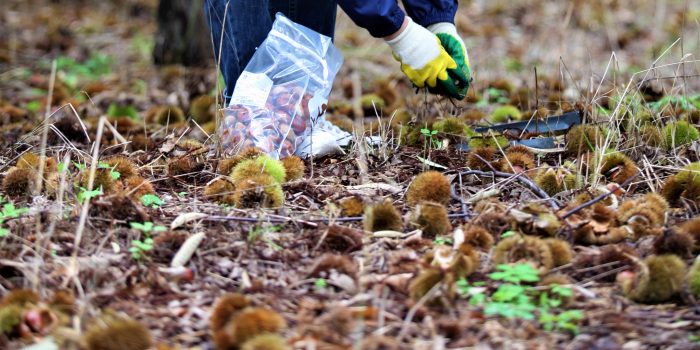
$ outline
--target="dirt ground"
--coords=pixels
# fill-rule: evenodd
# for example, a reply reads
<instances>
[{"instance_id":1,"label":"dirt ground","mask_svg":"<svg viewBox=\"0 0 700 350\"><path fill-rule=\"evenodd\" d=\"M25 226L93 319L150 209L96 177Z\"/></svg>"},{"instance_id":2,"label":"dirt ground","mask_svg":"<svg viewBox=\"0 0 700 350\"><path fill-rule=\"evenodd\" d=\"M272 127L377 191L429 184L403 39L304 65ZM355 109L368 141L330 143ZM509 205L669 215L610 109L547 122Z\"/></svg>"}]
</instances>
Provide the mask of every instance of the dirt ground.
<instances>
[{"instance_id":1,"label":"dirt ground","mask_svg":"<svg viewBox=\"0 0 700 350\"><path fill-rule=\"evenodd\" d=\"M583 244L564 228L550 235L572 242L573 260L553 269L567 277L575 294L565 308L584 312L575 332L545 329L539 322L488 315L465 297L444 296L436 303L411 298L410 282L425 269L426 259L440 244L438 239L417 236L410 217L415 208L406 201L406 191L416 175L431 167L450 178L453 192L447 207L453 228L475 223L484 209L470 200L486 191L503 211L538 203L570 229L571 221L562 217L576 206L576 197L588 190L592 199L600 187L612 188L619 202L662 190L669 178L690 162L699 161L697 142L668 150L635 139L628 125L608 146L631 157L639 174L616 190L614 178L587 179L578 189L552 194L553 202L527 185L539 169L584 161L566 151L562 134L555 137L556 147L538 152L529 171L507 177L464 174L474 168L466 152L453 141L446 148L427 146L425 139L406 146L397 123L422 126L436 119L458 117L472 126L483 123L497 106L513 104L525 114L544 107L550 117L581 108L584 122L616 130L623 122L615 97L632 92L684 97L700 95L700 4L693 1L537 0L462 1L456 21L468 47L474 74L473 93L464 101L452 101L414 90L402 75L387 46L355 26L344 14L339 16L335 41L345 58L329 102L336 121L353 121L381 141L378 147L351 145L344 154L306 160L304 177L284 184L284 206L274 209L244 209L220 203L204 195L205 186L220 175L216 169L223 157L216 151L212 119L217 106L205 108L209 119L196 123L191 107L198 96L215 96L218 75L212 63L205 67L154 66L151 62L156 2L152 0L100 1L3 1L0 5L0 175L5 183L23 153L42 153L67 166L56 178L63 196L1 191L2 198L29 211L0 223L10 234L0 236L0 296L20 288L34 289L46 301L58 290L69 290L76 298L71 320L17 336L1 335L0 345L15 350L49 336L70 344L106 313L125 314L146 326L161 349L213 349L209 318L214 302L227 292L242 292L256 305L275 309L288 323L280 335L295 349L699 349L700 313L694 297L683 292L662 303L648 305L630 300L614 280L621 264L598 266L590 261L605 244ZM163 203L151 208L117 190L80 202L81 179L94 162L93 153L101 160L120 154L133 161ZM362 210L353 214L342 202L357 197L366 206L389 199L404 217L403 235L371 233L363 229ZM151 222L167 229L154 235L155 244L142 260L133 258L129 249L144 233L129 224ZM698 214L698 202L685 198L669 207L659 230L685 222ZM204 238L184 270L170 268L171 260L187 237L204 232ZM485 281L494 268L492 249L478 252L479 267L466 278L470 283ZM656 236L620 242L641 259L656 253ZM182 121L159 123L156 114L161 106L183 110ZM658 113L663 124L682 116L675 105ZM183 172L174 171L172 163L183 158L196 163ZM170 229L184 212L205 214ZM112 106L126 106L135 121L125 122ZM383 105L361 104L366 94L377 94ZM106 115L117 130L97 127ZM577 220L595 220L587 207ZM690 267L697 250L681 258ZM185 138L202 142L196 148L182 143ZM52 77L52 60L62 65ZM510 90L503 98L495 93Z\"/></svg>"}]
</instances>

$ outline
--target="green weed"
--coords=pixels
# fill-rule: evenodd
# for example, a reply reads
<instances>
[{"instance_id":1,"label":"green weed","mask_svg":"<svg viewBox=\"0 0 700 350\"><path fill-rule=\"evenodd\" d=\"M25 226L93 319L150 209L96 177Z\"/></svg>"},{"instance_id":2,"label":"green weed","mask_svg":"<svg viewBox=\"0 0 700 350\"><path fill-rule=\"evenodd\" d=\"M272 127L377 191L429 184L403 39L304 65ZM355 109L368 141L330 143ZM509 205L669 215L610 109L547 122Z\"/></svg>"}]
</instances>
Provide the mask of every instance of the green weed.
<instances>
[{"instance_id":1,"label":"green weed","mask_svg":"<svg viewBox=\"0 0 700 350\"><path fill-rule=\"evenodd\" d=\"M140 199L141 202L144 206L149 207L156 209L163 205L164 201L160 199L157 195L153 194L145 194L147 195L143 195Z\"/></svg>"},{"instance_id":2,"label":"green weed","mask_svg":"<svg viewBox=\"0 0 700 350\"><path fill-rule=\"evenodd\" d=\"M433 242L436 245L452 245L453 242L451 238L439 236L435 238Z\"/></svg>"},{"instance_id":3,"label":"green weed","mask_svg":"<svg viewBox=\"0 0 700 350\"><path fill-rule=\"evenodd\" d=\"M249 231L247 236L248 242L252 243L261 240L267 244L274 250L279 251L284 249L266 236L266 234L280 231L282 227L281 225L273 225L265 226L257 226Z\"/></svg>"},{"instance_id":4,"label":"green weed","mask_svg":"<svg viewBox=\"0 0 700 350\"><path fill-rule=\"evenodd\" d=\"M77 198L80 203L84 203L86 200L90 200L104 194L101 187L100 188L88 191L87 189L83 187L79 187L79 192Z\"/></svg>"},{"instance_id":5,"label":"green weed","mask_svg":"<svg viewBox=\"0 0 700 350\"><path fill-rule=\"evenodd\" d=\"M92 53L88 59L81 63L72 58L65 56L61 56L56 59L56 67L61 76L61 80L67 85L72 88L76 88L81 81L89 80L97 80L103 76L111 73L111 69L112 59L107 55L99 53Z\"/></svg>"},{"instance_id":6,"label":"green weed","mask_svg":"<svg viewBox=\"0 0 700 350\"><path fill-rule=\"evenodd\" d=\"M139 114L135 107L127 105L120 105L113 103L108 106L107 112L107 116L111 118L124 117L128 117L135 120L139 120Z\"/></svg>"},{"instance_id":7,"label":"green weed","mask_svg":"<svg viewBox=\"0 0 700 350\"><path fill-rule=\"evenodd\" d=\"M10 231L2 226L6 219L17 218L30 210L27 208L17 208L13 203L9 202L5 203L4 197L0 196L0 204L2 204L2 211L0 211L0 237L5 237L9 235Z\"/></svg>"},{"instance_id":8,"label":"green weed","mask_svg":"<svg viewBox=\"0 0 700 350\"><path fill-rule=\"evenodd\" d=\"M139 230L145 234L150 236L151 233L156 232L163 232L167 230L164 226L160 225L156 225L152 222L147 222L142 223L134 222L130 222L130 226L131 228Z\"/></svg>"},{"instance_id":9,"label":"green weed","mask_svg":"<svg viewBox=\"0 0 700 350\"><path fill-rule=\"evenodd\" d=\"M528 264L516 264L514 265L498 265L495 272L488 275L492 282L497 282L497 287L487 287L485 282L475 282L471 284L464 278L457 281L455 286L458 293L462 298L468 299L470 305L483 308L484 314L488 316L502 317L508 319L518 319L538 322L546 331L567 331L575 334L579 332L578 323L585 316L581 310L564 310L556 313L555 309L562 307L564 300L573 297L573 289L564 286L554 285L543 287L534 287L528 284L540 281L539 271Z\"/></svg>"},{"instance_id":10,"label":"green weed","mask_svg":"<svg viewBox=\"0 0 700 350\"><path fill-rule=\"evenodd\" d=\"M138 240L132 240L132 245L129 249L132 255L132 258L136 260L141 260L145 256L147 252L153 250L153 239L149 237L143 240L144 241Z\"/></svg>"},{"instance_id":11,"label":"green weed","mask_svg":"<svg viewBox=\"0 0 700 350\"><path fill-rule=\"evenodd\" d=\"M328 285L328 283L326 279L322 278L319 278L315 280L314 285L317 290L321 290L327 287Z\"/></svg>"}]
</instances>

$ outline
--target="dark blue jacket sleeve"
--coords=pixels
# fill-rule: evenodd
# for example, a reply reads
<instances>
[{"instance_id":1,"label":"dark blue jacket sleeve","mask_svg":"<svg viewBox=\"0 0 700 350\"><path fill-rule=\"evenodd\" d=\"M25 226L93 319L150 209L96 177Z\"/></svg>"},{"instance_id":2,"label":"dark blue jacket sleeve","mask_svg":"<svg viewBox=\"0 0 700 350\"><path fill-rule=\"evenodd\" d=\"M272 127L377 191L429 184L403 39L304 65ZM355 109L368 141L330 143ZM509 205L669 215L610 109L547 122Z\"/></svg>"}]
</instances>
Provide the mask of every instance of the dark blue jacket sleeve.
<instances>
[{"instance_id":1,"label":"dark blue jacket sleeve","mask_svg":"<svg viewBox=\"0 0 700 350\"><path fill-rule=\"evenodd\" d=\"M373 37L384 37L392 34L399 30L404 20L405 15L399 6L397 0L337 0L340 6L357 25L367 29ZM417 24L424 26L440 22L447 22L454 23L454 19L458 5L457 0L403 0L404 5L407 13Z\"/></svg>"},{"instance_id":2,"label":"dark blue jacket sleeve","mask_svg":"<svg viewBox=\"0 0 700 350\"><path fill-rule=\"evenodd\" d=\"M396 0L338 0L337 2L343 10L353 20L355 24L368 30L373 37L384 37L392 34L399 30L404 21L405 15L399 6Z\"/></svg>"},{"instance_id":3,"label":"dark blue jacket sleeve","mask_svg":"<svg viewBox=\"0 0 700 350\"><path fill-rule=\"evenodd\" d=\"M458 8L458 0L402 0L408 16L410 17L418 24L425 27L432 24L440 22L445 22L454 23L454 19Z\"/></svg>"}]
</instances>

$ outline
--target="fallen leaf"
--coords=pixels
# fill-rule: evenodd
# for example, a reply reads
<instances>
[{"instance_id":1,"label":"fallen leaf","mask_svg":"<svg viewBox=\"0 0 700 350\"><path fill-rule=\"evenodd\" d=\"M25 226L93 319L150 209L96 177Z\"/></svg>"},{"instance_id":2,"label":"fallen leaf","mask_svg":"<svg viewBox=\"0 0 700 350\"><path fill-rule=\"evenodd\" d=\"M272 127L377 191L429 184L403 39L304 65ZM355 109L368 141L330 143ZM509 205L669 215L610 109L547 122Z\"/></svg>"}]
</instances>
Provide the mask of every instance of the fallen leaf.
<instances>
[{"instance_id":1,"label":"fallen leaf","mask_svg":"<svg viewBox=\"0 0 700 350\"><path fill-rule=\"evenodd\" d=\"M186 224L194 221L208 217L208 215L203 213L192 212L190 213L185 213L181 214L173 220L170 226L171 230L173 230Z\"/></svg>"},{"instance_id":2,"label":"fallen leaf","mask_svg":"<svg viewBox=\"0 0 700 350\"><path fill-rule=\"evenodd\" d=\"M188 238L182 245L173 258L171 262L171 267L179 267L184 266L194 253L205 236L204 232L200 232Z\"/></svg>"}]
</instances>

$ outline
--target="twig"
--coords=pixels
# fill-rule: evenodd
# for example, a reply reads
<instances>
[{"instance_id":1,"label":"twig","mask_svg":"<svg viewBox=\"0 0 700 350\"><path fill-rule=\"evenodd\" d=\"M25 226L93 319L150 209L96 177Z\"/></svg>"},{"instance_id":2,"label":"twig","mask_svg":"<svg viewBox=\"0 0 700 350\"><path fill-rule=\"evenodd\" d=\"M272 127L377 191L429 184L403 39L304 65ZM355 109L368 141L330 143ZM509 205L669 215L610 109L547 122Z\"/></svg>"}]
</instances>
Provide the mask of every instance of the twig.
<instances>
[{"instance_id":1,"label":"twig","mask_svg":"<svg viewBox=\"0 0 700 350\"><path fill-rule=\"evenodd\" d=\"M363 220L363 216L351 217L323 218L303 219L305 220L288 217L279 216L272 218L265 218L265 219L253 217L233 216L213 215L202 219L205 221L228 221L251 222L259 222L263 220L270 223L280 223L295 222L307 225L313 227L317 227L316 223L322 223L327 224L332 221L335 222L358 222ZM447 216L451 219L470 217L473 216L468 213L454 213Z\"/></svg>"},{"instance_id":2,"label":"twig","mask_svg":"<svg viewBox=\"0 0 700 350\"><path fill-rule=\"evenodd\" d=\"M615 261L610 262L603 264L594 266L576 270L575 272L577 273L581 273L585 272L592 271L608 267L611 267L619 264L623 262L618 260L617 260Z\"/></svg>"},{"instance_id":3,"label":"twig","mask_svg":"<svg viewBox=\"0 0 700 350\"><path fill-rule=\"evenodd\" d=\"M460 204L462 213L466 216L468 216L467 205L466 201L464 200L462 196L457 195L456 191L455 190L455 185L457 185L453 183L450 188L450 195L453 199L457 200ZM462 186L461 175L459 176L459 180L460 190Z\"/></svg>"},{"instance_id":4,"label":"twig","mask_svg":"<svg viewBox=\"0 0 700 350\"><path fill-rule=\"evenodd\" d=\"M563 215L561 219L565 219L594 204L603 200L614 193L616 191L612 190L613 191L606 192L574 208ZM622 184L617 187L619 188L623 188L629 185L640 173L638 173L628 179Z\"/></svg>"},{"instance_id":5,"label":"twig","mask_svg":"<svg viewBox=\"0 0 700 350\"><path fill-rule=\"evenodd\" d=\"M582 286L575 284L573 284L572 287L573 288L579 292L580 294L589 299L595 298L597 294L587 289Z\"/></svg>"},{"instance_id":6,"label":"twig","mask_svg":"<svg viewBox=\"0 0 700 350\"><path fill-rule=\"evenodd\" d=\"M355 134L358 157L355 159L358 166L359 175L362 184L367 183L369 180L368 172L369 172L368 164L366 155L368 151L365 143L364 134L364 126L363 122L364 118L364 114L361 105L361 99L362 91L359 73L355 72L351 74L350 80L352 84L353 100L353 110L355 115L354 126L354 134Z\"/></svg>"},{"instance_id":7,"label":"twig","mask_svg":"<svg viewBox=\"0 0 700 350\"><path fill-rule=\"evenodd\" d=\"M56 78L57 65L56 60L53 60L49 85L49 90L46 103L46 110L45 112L41 137L39 153L39 166L35 181L36 194L40 194L42 192L43 178L45 172L46 156L46 152L48 133L49 128L48 123L51 113L50 114ZM43 236L42 223L40 219L36 217L35 228L37 238L35 242L35 252L39 254L39 249L43 240ZM36 290L39 286L39 272L43 257L39 255L38 260L34 267L34 273L32 277L32 284Z\"/></svg>"},{"instance_id":8,"label":"twig","mask_svg":"<svg viewBox=\"0 0 700 350\"><path fill-rule=\"evenodd\" d=\"M443 283L439 282L432 287L427 293L416 302L411 308L408 312L404 320L400 331L397 338L400 342L405 336L408 331L408 327L413 318L420 307L421 307L437 293L441 288Z\"/></svg>"},{"instance_id":9,"label":"twig","mask_svg":"<svg viewBox=\"0 0 700 350\"><path fill-rule=\"evenodd\" d=\"M56 198L56 207L51 209L49 218L50 222L46 233L40 240L40 247L43 247L48 244L51 240L55 231L56 226L63 211L63 205L64 207L63 199L67 185L66 177L68 172L64 171L60 172L59 183ZM69 150L65 155L63 159L63 164L69 164L71 157L71 151ZM48 248L42 248L49 252Z\"/></svg>"},{"instance_id":10,"label":"twig","mask_svg":"<svg viewBox=\"0 0 700 350\"><path fill-rule=\"evenodd\" d=\"M460 199L459 199L462 209L462 213L466 215L468 214L467 208L466 204L463 199L464 191L463 181L462 176L463 175L459 174L458 175L460 190Z\"/></svg>"},{"instance_id":11,"label":"twig","mask_svg":"<svg viewBox=\"0 0 700 350\"><path fill-rule=\"evenodd\" d=\"M536 102L535 109L536 111L539 107L539 91L538 76L537 67L533 67L534 71L535 81L535 96Z\"/></svg>"},{"instance_id":12,"label":"twig","mask_svg":"<svg viewBox=\"0 0 700 350\"><path fill-rule=\"evenodd\" d=\"M556 200L552 198L543 190L533 182L529 179L523 176L522 177L522 173L515 174L496 171L492 171L468 170L469 171L460 172L459 175L468 175L489 176L505 178L509 178L513 177L519 181L529 189L536 195L541 198L547 201L553 209L558 210L560 209L560 207Z\"/></svg>"},{"instance_id":13,"label":"twig","mask_svg":"<svg viewBox=\"0 0 700 350\"><path fill-rule=\"evenodd\" d=\"M582 281L576 284L582 287L585 287L589 285L589 283L593 282L606 277L617 273L625 270L629 268L628 266L622 266L602 273L585 280Z\"/></svg>"},{"instance_id":14,"label":"twig","mask_svg":"<svg viewBox=\"0 0 700 350\"><path fill-rule=\"evenodd\" d=\"M216 57L216 72L220 72L222 52L223 52L223 44L226 31L226 20L229 8L230 0L226 2L224 9L219 44L218 57ZM221 88L219 83L219 79L215 79L216 83L216 87L215 102L217 109L215 112L215 123L217 131L221 125L221 114L218 109L219 103L219 97L221 94ZM221 139L216 132L215 140L216 154L217 158L221 157L222 150ZM144 133L146 137L148 137L146 128L145 127L146 123L144 118ZM214 42L213 30L210 34L213 47ZM221 105L225 109L225 98ZM209 16L211 16L211 9L208 9ZM208 20L213 21L210 17Z\"/></svg>"},{"instance_id":15,"label":"twig","mask_svg":"<svg viewBox=\"0 0 700 350\"><path fill-rule=\"evenodd\" d=\"M36 188L37 194L42 192L43 176L45 171L46 155L46 150L49 126L48 125L48 120L51 116L51 109L54 89L55 85L57 64L55 59L52 63L52 67L49 85L49 91L46 103L46 109L42 126L41 142L39 152L39 166L36 178ZM37 233L41 232L40 220L37 220Z\"/></svg>"},{"instance_id":16,"label":"twig","mask_svg":"<svg viewBox=\"0 0 700 350\"><path fill-rule=\"evenodd\" d=\"M485 189L477 192L466 202L472 204L476 203L487 198L498 196L500 193L500 189L498 188L493 188L489 189Z\"/></svg>"},{"instance_id":17,"label":"twig","mask_svg":"<svg viewBox=\"0 0 700 350\"><path fill-rule=\"evenodd\" d=\"M129 141L123 137L111 123L107 120L106 119L105 123L116 139L122 144L128 144L132 141Z\"/></svg>"},{"instance_id":18,"label":"twig","mask_svg":"<svg viewBox=\"0 0 700 350\"><path fill-rule=\"evenodd\" d=\"M397 231L386 230L384 231L378 231L371 234L372 239L373 238L399 238L403 239L417 234L421 231L420 230L416 230L411 232L405 233Z\"/></svg>"},{"instance_id":19,"label":"twig","mask_svg":"<svg viewBox=\"0 0 700 350\"><path fill-rule=\"evenodd\" d=\"M322 245L328 235L330 228L330 224L329 227L328 226L319 240L318 240L317 244L313 247L311 251L314 252Z\"/></svg>"},{"instance_id":20,"label":"twig","mask_svg":"<svg viewBox=\"0 0 700 350\"><path fill-rule=\"evenodd\" d=\"M78 253L88 215L88 211L90 204L90 199L84 199L81 211L79 222L76 230L73 250L71 267L75 269L73 272L77 275L77 271L78 267L77 260ZM91 191L93 189L95 176L96 175L99 152L106 119L104 116L100 118L96 134L96 139L93 145L91 166L90 168L87 187L87 191Z\"/></svg>"}]
</instances>

